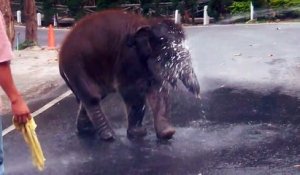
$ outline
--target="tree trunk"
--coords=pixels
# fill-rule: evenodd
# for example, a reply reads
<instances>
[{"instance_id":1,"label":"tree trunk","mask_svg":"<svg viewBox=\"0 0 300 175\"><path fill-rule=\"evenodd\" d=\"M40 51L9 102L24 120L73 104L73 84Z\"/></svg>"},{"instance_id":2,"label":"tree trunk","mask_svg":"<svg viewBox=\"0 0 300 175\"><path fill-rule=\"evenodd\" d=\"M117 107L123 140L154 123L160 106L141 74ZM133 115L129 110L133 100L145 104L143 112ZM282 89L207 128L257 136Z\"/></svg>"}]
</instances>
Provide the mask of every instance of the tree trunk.
<instances>
[{"instance_id":1,"label":"tree trunk","mask_svg":"<svg viewBox=\"0 0 300 175\"><path fill-rule=\"evenodd\" d=\"M35 0L25 0L24 3L24 8L25 22L26 28L25 39L27 42L31 42L35 44L37 44L37 20Z\"/></svg>"},{"instance_id":2,"label":"tree trunk","mask_svg":"<svg viewBox=\"0 0 300 175\"><path fill-rule=\"evenodd\" d=\"M0 10L2 13L3 14L6 25L6 31L9 39L12 44L14 42L15 34L14 23L14 19L12 13L11 7L10 0L0 0Z\"/></svg>"}]
</instances>

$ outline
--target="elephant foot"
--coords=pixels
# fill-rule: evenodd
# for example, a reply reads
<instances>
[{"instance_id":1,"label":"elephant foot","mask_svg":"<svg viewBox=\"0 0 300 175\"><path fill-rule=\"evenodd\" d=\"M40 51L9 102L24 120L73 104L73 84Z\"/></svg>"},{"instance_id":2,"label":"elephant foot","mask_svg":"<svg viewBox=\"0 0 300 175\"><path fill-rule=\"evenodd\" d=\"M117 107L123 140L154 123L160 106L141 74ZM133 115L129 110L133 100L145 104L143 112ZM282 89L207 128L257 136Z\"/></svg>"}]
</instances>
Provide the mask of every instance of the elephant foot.
<instances>
[{"instance_id":1,"label":"elephant foot","mask_svg":"<svg viewBox=\"0 0 300 175\"><path fill-rule=\"evenodd\" d=\"M97 133L97 138L105 141L113 141L115 138L113 130L111 128L107 128L105 129L99 130Z\"/></svg>"},{"instance_id":2,"label":"elephant foot","mask_svg":"<svg viewBox=\"0 0 300 175\"><path fill-rule=\"evenodd\" d=\"M172 138L175 133L176 132L174 127L170 124L169 123L167 120L160 120L155 122L155 129L157 138L162 139L168 140Z\"/></svg>"},{"instance_id":3,"label":"elephant foot","mask_svg":"<svg viewBox=\"0 0 300 175\"><path fill-rule=\"evenodd\" d=\"M175 133L176 132L174 127L173 127L169 125L167 126L163 127L165 128L157 129L156 133L157 137L157 138L167 140L171 139Z\"/></svg>"},{"instance_id":4,"label":"elephant foot","mask_svg":"<svg viewBox=\"0 0 300 175\"><path fill-rule=\"evenodd\" d=\"M162 116L155 116L154 124L157 137L157 138L162 139L168 140L172 138L172 137L175 133L175 128L171 125L169 121L169 117L166 115L167 116L160 115Z\"/></svg>"},{"instance_id":5,"label":"elephant foot","mask_svg":"<svg viewBox=\"0 0 300 175\"><path fill-rule=\"evenodd\" d=\"M139 138L143 137L147 135L147 129L144 127L130 127L129 129L128 127L127 133L127 137L130 138Z\"/></svg>"}]
</instances>

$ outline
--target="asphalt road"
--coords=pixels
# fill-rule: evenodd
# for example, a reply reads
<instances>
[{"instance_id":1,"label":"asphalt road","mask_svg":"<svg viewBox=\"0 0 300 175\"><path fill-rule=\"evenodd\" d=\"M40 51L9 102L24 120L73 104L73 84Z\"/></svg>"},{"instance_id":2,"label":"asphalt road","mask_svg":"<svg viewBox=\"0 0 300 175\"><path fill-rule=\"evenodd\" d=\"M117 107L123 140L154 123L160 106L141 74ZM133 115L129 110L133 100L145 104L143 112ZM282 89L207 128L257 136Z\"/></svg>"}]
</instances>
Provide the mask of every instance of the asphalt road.
<instances>
[{"instance_id":1,"label":"asphalt road","mask_svg":"<svg viewBox=\"0 0 300 175\"><path fill-rule=\"evenodd\" d=\"M75 134L75 118L77 107L73 94L69 96L36 118L38 126L37 132L44 150L47 161L45 171L41 174L77 175L120 174L137 175L141 174L204 175L230 175L234 174L249 175L265 175L300 174L299 170L294 166L300 164L300 141L299 132L300 106L299 95L300 83L298 79L300 71L299 36L300 24L275 24L273 25L247 25L225 26L194 27L186 29L188 36L188 43L193 56L193 63L201 85L202 100L198 101L184 90L171 92L172 102L172 120L177 130L174 138L166 143L156 139L152 126L151 113L147 112L145 124L148 128L149 134L142 140L127 140L126 135L126 122L123 103L117 93L109 96L102 105L117 134L118 139L111 143L107 143L95 140L91 137L80 137ZM5 163L7 175L29 175L39 174L32 165L30 155L19 133L14 131L4 136ZM64 85L41 97L41 101L31 104L31 109L36 109L67 90ZM8 126L11 121L4 121L4 128Z\"/></svg>"},{"instance_id":2,"label":"asphalt road","mask_svg":"<svg viewBox=\"0 0 300 175\"><path fill-rule=\"evenodd\" d=\"M44 27L40 28L39 27L37 33L38 41L38 45L43 46L47 46L48 44L48 28ZM14 41L14 48L16 48L17 44L17 36L19 39L19 43L21 43L25 41L25 27L23 26L15 26L15 29L16 37ZM59 47L68 31L67 29L55 29L55 39L57 47Z\"/></svg>"}]
</instances>

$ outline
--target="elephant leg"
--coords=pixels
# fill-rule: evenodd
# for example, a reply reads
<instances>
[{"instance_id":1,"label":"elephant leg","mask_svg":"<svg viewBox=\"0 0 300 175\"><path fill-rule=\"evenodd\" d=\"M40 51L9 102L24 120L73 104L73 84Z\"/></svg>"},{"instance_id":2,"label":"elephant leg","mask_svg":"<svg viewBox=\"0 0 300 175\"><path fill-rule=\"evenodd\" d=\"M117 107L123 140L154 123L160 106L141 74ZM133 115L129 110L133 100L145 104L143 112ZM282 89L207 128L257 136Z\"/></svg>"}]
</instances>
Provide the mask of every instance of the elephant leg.
<instances>
[{"instance_id":1,"label":"elephant leg","mask_svg":"<svg viewBox=\"0 0 300 175\"><path fill-rule=\"evenodd\" d=\"M73 67L69 66L67 70L64 70L64 74L65 78L68 82L67 84L69 85L73 92L80 101L82 106L85 110L87 115L92 123L96 131L96 136L103 140L110 140L114 139L114 133L107 120L101 108L100 103L101 99L106 95L95 81L89 77L86 73L83 68L79 67ZM76 75L74 72L75 69Z\"/></svg>"},{"instance_id":2,"label":"elephant leg","mask_svg":"<svg viewBox=\"0 0 300 175\"><path fill-rule=\"evenodd\" d=\"M142 122L144 117L145 111L145 93L137 88L125 88L120 90L122 96L125 102L127 107L128 121L127 137L130 138L135 138L142 137L146 136L147 132L147 131L145 127L143 127Z\"/></svg>"},{"instance_id":3,"label":"elephant leg","mask_svg":"<svg viewBox=\"0 0 300 175\"><path fill-rule=\"evenodd\" d=\"M90 135L95 134L96 130L92 122L88 116L86 111L81 102L80 101L78 113L77 115L76 124L78 132L78 134L83 135Z\"/></svg>"},{"instance_id":4,"label":"elephant leg","mask_svg":"<svg viewBox=\"0 0 300 175\"><path fill-rule=\"evenodd\" d=\"M147 99L151 107L154 119L154 127L158 138L161 139L171 139L174 134L175 134L175 130L173 126L170 123L170 113L169 115L170 109L170 105L168 99L169 94L168 93L167 89L163 88L160 91L159 88L152 88L147 95Z\"/></svg>"}]
</instances>

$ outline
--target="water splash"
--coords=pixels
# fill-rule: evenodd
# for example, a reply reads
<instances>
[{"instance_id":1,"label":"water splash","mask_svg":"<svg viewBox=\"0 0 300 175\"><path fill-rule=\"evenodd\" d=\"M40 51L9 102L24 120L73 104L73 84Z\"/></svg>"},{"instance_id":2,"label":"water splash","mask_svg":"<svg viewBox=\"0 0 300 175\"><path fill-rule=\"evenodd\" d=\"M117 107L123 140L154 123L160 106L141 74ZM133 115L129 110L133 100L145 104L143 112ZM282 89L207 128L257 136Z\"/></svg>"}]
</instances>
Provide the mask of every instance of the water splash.
<instances>
[{"instance_id":1,"label":"water splash","mask_svg":"<svg viewBox=\"0 0 300 175\"><path fill-rule=\"evenodd\" d=\"M166 78L169 79L175 78L176 79L178 78L180 73L181 73L191 65L188 65L189 61L189 50L187 44L186 40L179 42L173 41L162 47L162 52L157 58L157 62L160 62L162 67L164 67L166 71L161 72L161 75ZM164 59L161 57L164 56Z\"/></svg>"}]
</instances>

